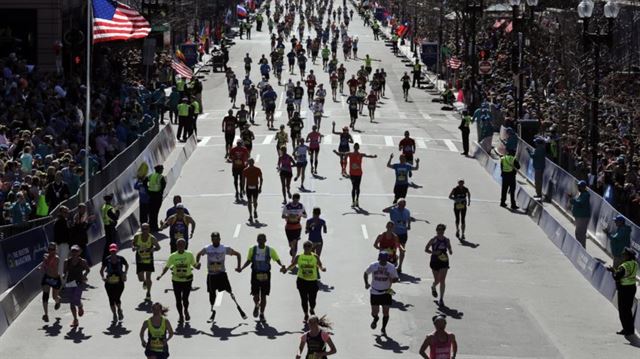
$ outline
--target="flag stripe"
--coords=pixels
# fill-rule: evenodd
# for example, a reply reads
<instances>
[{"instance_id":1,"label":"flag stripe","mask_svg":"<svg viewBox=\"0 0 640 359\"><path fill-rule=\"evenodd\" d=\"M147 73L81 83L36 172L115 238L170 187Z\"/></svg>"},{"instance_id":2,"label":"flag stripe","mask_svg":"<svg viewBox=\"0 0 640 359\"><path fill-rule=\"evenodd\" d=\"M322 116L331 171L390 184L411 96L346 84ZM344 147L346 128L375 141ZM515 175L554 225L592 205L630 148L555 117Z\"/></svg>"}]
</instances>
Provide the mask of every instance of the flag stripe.
<instances>
[{"instance_id":1,"label":"flag stripe","mask_svg":"<svg viewBox=\"0 0 640 359\"><path fill-rule=\"evenodd\" d=\"M93 29L93 43L144 38L151 32L151 25L139 12L124 4L110 0L93 0L92 5L94 10Z\"/></svg>"},{"instance_id":2,"label":"flag stripe","mask_svg":"<svg viewBox=\"0 0 640 359\"><path fill-rule=\"evenodd\" d=\"M171 66L175 71L179 75L188 79L191 79L193 76L193 71L181 61L175 58L172 61Z\"/></svg>"}]
</instances>

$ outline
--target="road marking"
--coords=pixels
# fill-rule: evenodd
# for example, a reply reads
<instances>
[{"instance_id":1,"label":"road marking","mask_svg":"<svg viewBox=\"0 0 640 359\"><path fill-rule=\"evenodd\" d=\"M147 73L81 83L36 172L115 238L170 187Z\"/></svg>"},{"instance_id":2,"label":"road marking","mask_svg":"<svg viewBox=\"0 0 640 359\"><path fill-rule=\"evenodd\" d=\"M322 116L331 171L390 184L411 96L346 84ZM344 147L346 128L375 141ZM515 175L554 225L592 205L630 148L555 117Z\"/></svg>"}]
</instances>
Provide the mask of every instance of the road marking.
<instances>
[{"instance_id":1,"label":"road marking","mask_svg":"<svg viewBox=\"0 0 640 359\"><path fill-rule=\"evenodd\" d=\"M184 198L216 198L227 197L234 198L236 193L230 192L227 193L210 193L186 194L180 195ZM312 197L316 197L351 198L351 193L349 192L340 193L330 192L315 192L307 194L305 198ZM446 196L423 195L417 194L412 194L412 198L428 199L448 201L450 202L450 198ZM362 193L361 197L391 198L393 194L387 193ZM261 196L274 197L282 198L282 193L280 192L267 193L262 191ZM482 199L474 198L474 202L493 203L499 203L499 200L495 199ZM273 212L277 213L281 214L281 212Z\"/></svg>"},{"instance_id":2,"label":"road marking","mask_svg":"<svg viewBox=\"0 0 640 359\"><path fill-rule=\"evenodd\" d=\"M238 238L241 228L241 225L239 224L237 224L234 231L233 236L233 238Z\"/></svg>"},{"instance_id":3,"label":"road marking","mask_svg":"<svg viewBox=\"0 0 640 359\"><path fill-rule=\"evenodd\" d=\"M324 136L323 144L330 145L332 144L332 140L333 136L331 135L326 135L328 136Z\"/></svg>"},{"instance_id":4,"label":"road marking","mask_svg":"<svg viewBox=\"0 0 640 359\"><path fill-rule=\"evenodd\" d=\"M398 112L397 114L400 119L407 119L407 114L404 112Z\"/></svg>"},{"instance_id":5,"label":"road marking","mask_svg":"<svg viewBox=\"0 0 640 359\"><path fill-rule=\"evenodd\" d=\"M454 144L450 139L444 139L443 141L450 151L455 152L459 151L458 150L456 146Z\"/></svg>"},{"instance_id":6,"label":"road marking","mask_svg":"<svg viewBox=\"0 0 640 359\"><path fill-rule=\"evenodd\" d=\"M426 120L432 120L432 117L428 114L421 111L420 110L420 115Z\"/></svg>"},{"instance_id":7,"label":"road marking","mask_svg":"<svg viewBox=\"0 0 640 359\"><path fill-rule=\"evenodd\" d=\"M394 142L392 137L390 136L384 136L385 145L391 147L395 146L394 145Z\"/></svg>"},{"instance_id":8,"label":"road marking","mask_svg":"<svg viewBox=\"0 0 640 359\"><path fill-rule=\"evenodd\" d=\"M217 292L216 300L215 301L214 306L219 308L222 302L223 294L225 292Z\"/></svg>"},{"instance_id":9,"label":"road marking","mask_svg":"<svg viewBox=\"0 0 640 359\"><path fill-rule=\"evenodd\" d=\"M206 145L211 138L211 136L204 136L200 142L199 142L197 146L200 147L206 146Z\"/></svg>"},{"instance_id":10,"label":"road marking","mask_svg":"<svg viewBox=\"0 0 640 359\"><path fill-rule=\"evenodd\" d=\"M306 110L302 110L300 113L300 117L302 118L306 118L307 112Z\"/></svg>"},{"instance_id":11,"label":"road marking","mask_svg":"<svg viewBox=\"0 0 640 359\"><path fill-rule=\"evenodd\" d=\"M352 135L352 136L354 143L362 144L362 139L361 135L357 134L356 134Z\"/></svg>"},{"instance_id":12,"label":"road marking","mask_svg":"<svg viewBox=\"0 0 640 359\"><path fill-rule=\"evenodd\" d=\"M418 140L415 140L417 147L422 149L426 149L427 147L427 146L424 140L420 139L416 139Z\"/></svg>"},{"instance_id":13,"label":"road marking","mask_svg":"<svg viewBox=\"0 0 640 359\"><path fill-rule=\"evenodd\" d=\"M203 113L199 115L198 119L203 120L201 119L206 119L209 115L211 113L206 112L208 113Z\"/></svg>"},{"instance_id":14,"label":"road marking","mask_svg":"<svg viewBox=\"0 0 640 359\"><path fill-rule=\"evenodd\" d=\"M370 238L369 237L368 232L365 224L362 224L361 227L362 233L365 240Z\"/></svg>"},{"instance_id":15,"label":"road marking","mask_svg":"<svg viewBox=\"0 0 640 359\"><path fill-rule=\"evenodd\" d=\"M267 145L271 143L275 136L271 134L266 136L262 143L263 145Z\"/></svg>"},{"instance_id":16,"label":"road marking","mask_svg":"<svg viewBox=\"0 0 640 359\"><path fill-rule=\"evenodd\" d=\"M460 120L451 114L446 114L445 116L449 119L453 121L458 121Z\"/></svg>"},{"instance_id":17,"label":"road marking","mask_svg":"<svg viewBox=\"0 0 640 359\"><path fill-rule=\"evenodd\" d=\"M274 119L276 118L280 118L282 115L282 111L275 111L274 118Z\"/></svg>"},{"instance_id":18,"label":"road marking","mask_svg":"<svg viewBox=\"0 0 640 359\"><path fill-rule=\"evenodd\" d=\"M345 108L345 102L344 98L340 93L340 102L343 109Z\"/></svg>"},{"instance_id":19,"label":"road marking","mask_svg":"<svg viewBox=\"0 0 640 359\"><path fill-rule=\"evenodd\" d=\"M285 95L285 91L283 90L280 96L280 99L278 104L277 109L280 109L282 106L284 99Z\"/></svg>"},{"instance_id":20,"label":"road marking","mask_svg":"<svg viewBox=\"0 0 640 359\"><path fill-rule=\"evenodd\" d=\"M258 163L260 159L261 155L259 154L257 154L254 160L255 163Z\"/></svg>"}]
</instances>

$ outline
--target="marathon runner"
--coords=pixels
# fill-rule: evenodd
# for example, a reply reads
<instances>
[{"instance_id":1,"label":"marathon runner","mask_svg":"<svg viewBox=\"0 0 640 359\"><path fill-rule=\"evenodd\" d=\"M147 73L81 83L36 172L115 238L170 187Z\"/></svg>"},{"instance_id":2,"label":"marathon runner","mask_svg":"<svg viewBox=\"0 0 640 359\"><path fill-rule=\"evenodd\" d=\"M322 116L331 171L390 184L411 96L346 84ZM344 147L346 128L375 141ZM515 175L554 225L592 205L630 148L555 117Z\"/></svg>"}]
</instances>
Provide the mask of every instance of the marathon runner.
<instances>
[{"instance_id":1,"label":"marathon runner","mask_svg":"<svg viewBox=\"0 0 640 359\"><path fill-rule=\"evenodd\" d=\"M287 124L290 129L291 140L292 146L292 150L295 151L298 141L301 137L301 132L304 127L304 122L300 116L299 112L296 111L288 122Z\"/></svg>"},{"instance_id":2,"label":"marathon runner","mask_svg":"<svg viewBox=\"0 0 640 359\"><path fill-rule=\"evenodd\" d=\"M454 211L456 227L456 237L460 239L461 241L465 240L465 235L466 223L465 219L466 215L467 207L470 206L470 192L467 187L464 186L464 179L459 179L457 186L453 188L449 195L449 198L454 201ZM460 223L461 225L461 230L462 235L460 237Z\"/></svg>"},{"instance_id":3,"label":"marathon runner","mask_svg":"<svg viewBox=\"0 0 640 359\"><path fill-rule=\"evenodd\" d=\"M285 146L285 148L289 140L289 136L287 132L285 130L285 125L283 124L281 125L280 126L280 130L275 134L276 144L276 149L278 154L280 154L280 151L281 147Z\"/></svg>"},{"instance_id":4,"label":"marathon runner","mask_svg":"<svg viewBox=\"0 0 640 359\"><path fill-rule=\"evenodd\" d=\"M337 352L336 348L329 334L324 328L330 330L332 329L331 323L328 322L325 316L319 318L313 314L306 322L309 330L301 336L300 344L296 355L296 359L301 359L305 346L307 347L306 359L324 358ZM326 350L327 345L329 346L330 350Z\"/></svg>"},{"instance_id":5,"label":"marathon runner","mask_svg":"<svg viewBox=\"0 0 640 359\"><path fill-rule=\"evenodd\" d=\"M409 90L411 86L411 79L407 73L406 71L403 76L401 78L402 86L404 97L405 102L408 102L408 98Z\"/></svg>"},{"instance_id":6,"label":"marathon runner","mask_svg":"<svg viewBox=\"0 0 640 359\"><path fill-rule=\"evenodd\" d=\"M261 192L263 182L263 178L261 169L255 166L255 160L251 157L248 161L248 166L243 171L243 176L245 180L247 200L247 206L249 213L249 222L253 222L254 218L258 219L257 209L258 203L258 196Z\"/></svg>"},{"instance_id":7,"label":"marathon runner","mask_svg":"<svg viewBox=\"0 0 640 359\"><path fill-rule=\"evenodd\" d=\"M244 143L241 139L237 139L237 146L231 149L229 153L229 157L232 162L232 172L235 191L235 199L237 203L243 200L244 192L244 182L243 171L246 166L247 161L249 157L249 151L244 147Z\"/></svg>"},{"instance_id":8,"label":"marathon runner","mask_svg":"<svg viewBox=\"0 0 640 359\"><path fill-rule=\"evenodd\" d=\"M296 108L296 111L300 112L301 108L302 99L304 95L304 90L301 85L300 81L296 81L296 85L294 88L294 100Z\"/></svg>"},{"instance_id":9,"label":"marathon runner","mask_svg":"<svg viewBox=\"0 0 640 359\"><path fill-rule=\"evenodd\" d=\"M394 233L397 235L402 248L406 249L406 246L408 238L408 232L411 228L411 216L410 212L406 207L406 201L404 198L400 198L397 203L398 204L389 210L390 219L394 224ZM402 273L402 267L405 256L405 250L401 250L400 252L398 268L397 267L398 273Z\"/></svg>"},{"instance_id":10,"label":"marathon runner","mask_svg":"<svg viewBox=\"0 0 640 359\"><path fill-rule=\"evenodd\" d=\"M380 82L381 88L381 96L384 97L385 95L386 83L386 79L387 75L384 69L382 67L380 70L380 76L381 84Z\"/></svg>"},{"instance_id":11,"label":"marathon runner","mask_svg":"<svg viewBox=\"0 0 640 359\"><path fill-rule=\"evenodd\" d=\"M48 311L48 302L51 290L53 293L53 298L55 302L54 309L57 310L61 307L61 298L59 294L62 287L62 282L59 271L59 262L60 260L56 252L57 250L57 246L55 242L50 242L47 249L47 253L44 254L43 259L38 268L39 270L44 272L41 282L42 290L42 298L44 313L41 319L45 322L49 322Z\"/></svg>"},{"instance_id":12,"label":"marathon runner","mask_svg":"<svg viewBox=\"0 0 640 359\"><path fill-rule=\"evenodd\" d=\"M335 122L332 122L332 133L339 136L339 143L338 152L342 154L340 157L341 171L343 177L347 176L346 170L347 162L347 158L346 154L350 151L350 143L353 143L353 139L349 132L349 127L343 127L342 132L335 132Z\"/></svg>"},{"instance_id":13,"label":"marathon runner","mask_svg":"<svg viewBox=\"0 0 640 359\"><path fill-rule=\"evenodd\" d=\"M172 271L172 286L174 293L176 303L176 307L179 315L179 326L185 321L190 321L190 314L188 310L189 306L189 296L191 291L193 279L192 268L200 269L200 265L195 259L192 252L186 250L187 241L183 238L179 238L176 243L177 250L169 256L162 272L157 278L158 282L170 268Z\"/></svg>"},{"instance_id":14,"label":"marathon runner","mask_svg":"<svg viewBox=\"0 0 640 359\"><path fill-rule=\"evenodd\" d=\"M440 293L439 306L443 308L444 304L443 300L445 289L445 283L447 272L449 268L449 255L452 255L452 251L450 241L444 234L446 227L444 224L438 224L436 228L436 236L429 240L425 248L425 252L431 254L430 267L432 270L434 278L434 282L431 287L432 294L434 298L438 298L438 293L436 290L436 285L440 284Z\"/></svg>"},{"instance_id":15,"label":"marathon runner","mask_svg":"<svg viewBox=\"0 0 640 359\"><path fill-rule=\"evenodd\" d=\"M311 132L307 135L306 140L309 144L309 148L311 169L311 173L317 175L318 158L320 149L320 142L323 136L318 130L317 125L314 125Z\"/></svg>"},{"instance_id":16,"label":"marathon runner","mask_svg":"<svg viewBox=\"0 0 640 359\"><path fill-rule=\"evenodd\" d=\"M246 53L244 60L243 58L244 63L244 67L247 79L249 77L251 70L251 65L253 61L252 60L249 54L250 53Z\"/></svg>"},{"instance_id":17,"label":"marathon runner","mask_svg":"<svg viewBox=\"0 0 640 359\"><path fill-rule=\"evenodd\" d=\"M173 329L169 321L166 317L166 313L168 312L168 308L164 307L159 303L157 302L152 305L152 316L143 322L141 329L139 334L142 346L145 350L144 356L145 355L147 359L168 359L169 355L168 346L168 342L174 335ZM145 332L148 333L146 342L145 339Z\"/></svg>"},{"instance_id":18,"label":"marathon runner","mask_svg":"<svg viewBox=\"0 0 640 359\"><path fill-rule=\"evenodd\" d=\"M81 296L87 281L87 276L90 271L90 268L85 260L80 256L81 250L78 245L73 245L70 250L70 256L65 260L63 272L64 276L65 288L69 293L70 297L70 308L73 318L71 325L73 327L79 327L78 317L82 317L84 313Z\"/></svg>"},{"instance_id":19,"label":"marathon runner","mask_svg":"<svg viewBox=\"0 0 640 359\"><path fill-rule=\"evenodd\" d=\"M309 151L309 147L305 143L305 139L299 137L297 141L298 141L298 146L294 149L294 153L297 172L295 177L293 181L297 181L301 177L301 184L300 189L305 190L304 184L306 168L307 164L307 155Z\"/></svg>"},{"instance_id":20,"label":"marathon runner","mask_svg":"<svg viewBox=\"0 0 640 359\"><path fill-rule=\"evenodd\" d=\"M225 267L225 259L227 255L237 257L237 263L236 271L241 273L241 254L230 247L220 244L221 238L219 232L211 232L211 244L205 247L197 253L195 261L200 267L200 259L203 255L207 255L207 268L208 272L207 281L207 290L209 294L209 298L211 313L210 322L214 322L216 314L214 307L218 292L226 291L235 300Z\"/></svg>"},{"instance_id":21,"label":"marathon runner","mask_svg":"<svg viewBox=\"0 0 640 359\"><path fill-rule=\"evenodd\" d=\"M341 63L336 72L337 72L340 93L343 94L344 92L344 85L346 74L346 68L343 66L345 65Z\"/></svg>"},{"instance_id":22,"label":"marathon runner","mask_svg":"<svg viewBox=\"0 0 640 359\"><path fill-rule=\"evenodd\" d=\"M400 163L390 164L394 156L392 152L387 163L387 167L394 170L395 172L394 199L393 203L395 204L400 198L406 198L407 193L409 185L408 177L411 175L411 171L418 170L420 161L419 159L416 159L416 165L415 167L407 163L406 159L404 155L400 155Z\"/></svg>"},{"instance_id":23,"label":"marathon runner","mask_svg":"<svg viewBox=\"0 0 640 359\"><path fill-rule=\"evenodd\" d=\"M322 119L324 110L323 109L324 107L322 102L318 97L314 102L310 109L313 113L313 117L314 125L318 127L319 128L321 124Z\"/></svg>"},{"instance_id":24,"label":"marathon runner","mask_svg":"<svg viewBox=\"0 0 640 359\"><path fill-rule=\"evenodd\" d=\"M292 48L290 52L287 53L288 65L289 71L291 75L294 75L294 72L295 60L297 56L293 48Z\"/></svg>"},{"instance_id":25,"label":"marathon runner","mask_svg":"<svg viewBox=\"0 0 640 359\"><path fill-rule=\"evenodd\" d=\"M410 137L409 131L404 131L404 137L399 143L399 151L401 151L404 156L406 161L410 164L413 164L413 159L416 149L416 145L415 140Z\"/></svg>"},{"instance_id":26,"label":"marathon runner","mask_svg":"<svg viewBox=\"0 0 640 359\"><path fill-rule=\"evenodd\" d=\"M317 255L313 251L313 243L307 240L303 245L303 253L292 258L292 262L286 270L291 270L297 266L297 280L296 285L300 296L302 309L304 314L304 318L303 323L306 323L309 318L309 314L315 315L316 299L319 288L319 280L318 269L326 272L326 269Z\"/></svg>"},{"instance_id":27,"label":"marathon runner","mask_svg":"<svg viewBox=\"0 0 640 359\"><path fill-rule=\"evenodd\" d=\"M241 104L239 109L236 113L237 124L237 128L241 131L245 129L245 128L248 124L248 120L250 120L249 116L249 112L245 108L245 104Z\"/></svg>"},{"instance_id":28,"label":"marathon runner","mask_svg":"<svg viewBox=\"0 0 640 359\"><path fill-rule=\"evenodd\" d=\"M281 272L286 272L286 266L282 264L278 255L275 249L266 245L266 234L260 233L257 237L257 244L249 248L246 261L240 269L241 271L251 265L251 293L254 303L253 317L255 318L259 316L259 320L264 323L266 322L265 315L265 310L267 302L267 297L270 293L271 283L271 260L275 261L280 267Z\"/></svg>"},{"instance_id":29,"label":"marathon runner","mask_svg":"<svg viewBox=\"0 0 640 359\"><path fill-rule=\"evenodd\" d=\"M145 301L151 301L152 274L155 270L154 265L154 253L160 250L160 246L157 240L150 232L150 227L148 223L142 223L140 232L139 232L134 235L132 242L132 249L136 254L136 272L139 280L143 285L143 289L146 290Z\"/></svg>"},{"instance_id":30,"label":"marathon runner","mask_svg":"<svg viewBox=\"0 0 640 359\"><path fill-rule=\"evenodd\" d=\"M306 80L307 91L309 106L311 106L312 102L313 102L315 89L317 82L316 78L313 72L313 70L310 70L310 72Z\"/></svg>"},{"instance_id":31,"label":"marathon runner","mask_svg":"<svg viewBox=\"0 0 640 359\"><path fill-rule=\"evenodd\" d=\"M225 136L225 158L229 158L229 151L232 147L237 125L237 118L233 114L233 110L229 110L227 116L225 116L222 122L222 131Z\"/></svg>"},{"instance_id":32,"label":"marathon runner","mask_svg":"<svg viewBox=\"0 0 640 359\"><path fill-rule=\"evenodd\" d=\"M255 140L255 136L253 132L250 130L250 126L249 124L245 124L240 133L240 138L243 142L245 147L248 151L251 156L253 140L254 141Z\"/></svg>"},{"instance_id":33,"label":"marathon runner","mask_svg":"<svg viewBox=\"0 0 640 359\"><path fill-rule=\"evenodd\" d=\"M394 232L394 221L388 221L386 225L386 230L377 236L374 242L373 247L380 252L386 252L389 256L387 259L387 261L395 265L397 264L398 255L397 253L398 251L402 252L406 249L400 244L399 236Z\"/></svg>"},{"instance_id":34,"label":"marathon runner","mask_svg":"<svg viewBox=\"0 0 640 359\"><path fill-rule=\"evenodd\" d=\"M232 108L236 108L236 104L237 92L239 85L239 84L238 80L234 74L232 74L231 77L228 82L228 89L229 93L230 101L232 104Z\"/></svg>"},{"instance_id":35,"label":"marathon runner","mask_svg":"<svg viewBox=\"0 0 640 359\"><path fill-rule=\"evenodd\" d=\"M290 248L290 255L293 259L297 253L298 243L301 236L301 218L307 218L307 214L304 206L300 201L300 194L296 193L291 196L292 200L283 207L282 218L285 219L285 232Z\"/></svg>"},{"instance_id":36,"label":"marathon runner","mask_svg":"<svg viewBox=\"0 0 640 359\"><path fill-rule=\"evenodd\" d=\"M419 355L423 358L450 359L456 357L458 349L457 341L454 334L445 331L446 325L446 316L442 315L436 315L432 319L435 329L431 334L427 335L422 344L419 351ZM429 348L429 353L427 356L427 351Z\"/></svg>"},{"instance_id":37,"label":"marathon runner","mask_svg":"<svg viewBox=\"0 0 640 359\"><path fill-rule=\"evenodd\" d=\"M330 85L332 94L332 98L334 102L337 102L337 92L339 80L338 75L336 71L332 71L330 75Z\"/></svg>"},{"instance_id":38,"label":"marathon runner","mask_svg":"<svg viewBox=\"0 0 640 359\"><path fill-rule=\"evenodd\" d=\"M374 91L375 90L371 90L369 95L367 96L366 101L370 119L370 122L374 122L375 116L375 112L378 100L378 97Z\"/></svg>"},{"instance_id":39,"label":"marathon runner","mask_svg":"<svg viewBox=\"0 0 640 359\"><path fill-rule=\"evenodd\" d=\"M320 258L323 246L323 242L322 233L327 234L327 228L326 223L324 219L320 218L321 213L321 209L318 207L314 207L312 213L312 218L307 220L305 227L305 233L309 234L308 240L313 243L313 250L316 255Z\"/></svg>"},{"instance_id":40,"label":"marathon runner","mask_svg":"<svg viewBox=\"0 0 640 359\"><path fill-rule=\"evenodd\" d=\"M277 169L279 172L281 182L281 186L283 197L283 204L286 204L287 194L289 198L291 198L290 185L293 174L292 173L292 169L295 164L295 161L287 152L286 146L280 146L280 154L277 165Z\"/></svg>"},{"instance_id":41,"label":"marathon runner","mask_svg":"<svg viewBox=\"0 0 640 359\"><path fill-rule=\"evenodd\" d=\"M359 207L360 186L363 173L362 170L362 159L366 157L367 158L377 158L377 155L370 155L363 153L359 152L360 145L356 142L353 147L353 152L339 152L334 149L334 153L339 156L346 156L349 161L349 177L351 181L352 185L352 189L351 193L352 199L352 207Z\"/></svg>"},{"instance_id":42,"label":"marathon runner","mask_svg":"<svg viewBox=\"0 0 640 359\"><path fill-rule=\"evenodd\" d=\"M365 289L370 289L370 294L371 314L373 319L370 327L375 330L379 317L380 306L382 306L382 311L383 315L382 322L381 333L386 336L386 329L389 319L389 310L393 302L392 297L394 293L391 284L398 281L398 274L394 265L388 262L389 254L381 251L378 255L378 261L371 263L365 271L363 276L365 284ZM372 282L369 284L368 278L370 274L372 277Z\"/></svg>"},{"instance_id":43,"label":"marathon runner","mask_svg":"<svg viewBox=\"0 0 640 359\"><path fill-rule=\"evenodd\" d=\"M265 91L262 96L264 102L266 117L267 124L268 128L273 129L274 115L276 107L277 94L270 85L267 85Z\"/></svg>"},{"instance_id":44,"label":"marathon runner","mask_svg":"<svg viewBox=\"0 0 640 359\"><path fill-rule=\"evenodd\" d=\"M247 92L247 105L249 108L249 112L251 116L251 120L250 120L252 124L255 124L255 110L257 102L258 95L258 91L255 86L255 85L252 84L250 88Z\"/></svg>"},{"instance_id":45,"label":"marathon runner","mask_svg":"<svg viewBox=\"0 0 640 359\"><path fill-rule=\"evenodd\" d=\"M196 223L191 216L186 214L184 206L182 203L178 203L175 207L176 209L176 213L170 216L161 226L160 230L163 230L168 227L170 228L170 250L172 254L178 250L177 243L180 239L185 239L185 248L187 248L189 238L192 237L195 230ZM189 236L189 225L191 225L191 231Z\"/></svg>"},{"instance_id":46,"label":"marathon runner","mask_svg":"<svg viewBox=\"0 0 640 359\"><path fill-rule=\"evenodd\" d=\"M359 82L355 75L352 75L351 80L350 78L347 82L347 85L349 89L351 95L354 95L356 91L359 84Z\"/></svg>"},{"instance_id":47,"label":"marathon runner","mask_svg":"<svg viewBox=\"0 0 640 359\"><path fill-rule=\"evenodd\" d=\"M122 321L124 317L121 305L121 297L124 290L124 283L126 282L129 265L124 257L117 255L118 249L118 245L114 243L109 246L110 255L103 259L100 271L101 278L105 283L105 287L113 317L113 322Z\"/></svg>"},{"instance_id":48,"label":"marathon runner","mask_svg":"<svg viewBox=\"0 0 640 359\"><path fill-rule=\"evenodd\" d=\"M242 82L243 88L243 92L245 96L245 102L249 101L248 100L248 93L253 83L249 77L249 75L248 74Z\"/></svg>"}]
</instances>

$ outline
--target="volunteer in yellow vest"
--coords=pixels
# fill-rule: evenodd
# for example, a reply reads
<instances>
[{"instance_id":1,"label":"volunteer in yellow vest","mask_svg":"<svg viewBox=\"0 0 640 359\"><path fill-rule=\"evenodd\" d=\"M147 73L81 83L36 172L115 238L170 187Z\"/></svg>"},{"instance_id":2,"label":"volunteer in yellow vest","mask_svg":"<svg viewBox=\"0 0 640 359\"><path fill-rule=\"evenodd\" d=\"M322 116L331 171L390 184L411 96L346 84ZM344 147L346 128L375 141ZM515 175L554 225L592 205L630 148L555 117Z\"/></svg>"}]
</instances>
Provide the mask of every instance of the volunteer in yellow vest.
<instances>
[{"instance_id":1,"label":"volunteer in yellow vest","mask_svg":"<svg viewBox=\"0 0 640 359\"><path fill-rule=\"evenodd\" d=\"M186 128L187 138L189 138L194 132L197 138L197 121L198 115L202 113L201 109L200 104L197 99L194 98L194 99L191 104L191 107L192 113L190 113L190 120Z\"/></svg>"},{"instance_id":2,"label":"volunteer in yellow vest","mask_svg":"<svg viewBox=\"0 0 640 359\"><path fill-rule=\"evenodd\" d=\"M116 228L117 223L119 218L120 212L118 208L112 205L113 195L109 194L103 197L105 202L101 208L101 216L104 228L105 236L105 241L103 253L103 259L109 255L109 248L111 244L119 244L118 234Z\"/></svg>"},{"instance_id":3,"label":"volunteer in yellow vest","mask_svg":"<svg viewBox=\"0 0 640 359\"><path fill-rule=\"evenodd\" d=\"M181 102L177 105L178 119L178 127L176 136L178 141L182 141L185 142L188 136L187 125L189 122L189 117L191 109L187 97L182 97Z\"/></svg>"},{"instance_id":4,"label":"volunteer in yellow vest","mask_svg":"<svg viewBox=\"0 0 640 359\"><path fill-rule=\"evenodd\" d=\"M468 156L469 149L469 145L470 125L473 121L473 118L469 114L467 110L463 110L461 122L458 128L461 132L462 143L463 145L463 151L461 155Z\"/></svg>"},{"instance_id":5,"label":"volunteer in yellow vest","mask_svg":"<svg viewBox=\"0 0 640 359\"><path fill-rule=\"evenodd\" d=\"M639 266L636 260L636 254L634 250L628 247L623 250L623 261L618 268L608 267L607 269L612 272L613 277L616 281L618 294L618 306L619 316L622 326L622 330L616 333L620 335L631 336L635 334L634 323L633 304L636 292L636 278Z\"/></svg>"},{"instance_id":6,"label":"volunteer in yellow vest","mask_svg":"<svg viewBox=\"0 0 640 359\"><path fill-rule=\"evenodd\" d=\"M183 238L177 241L177 251L171 254L168 258L162 273L157 278L158 281L170 268L172 271L172 286L176 302L176 306L179 316L179 324L190 321L190 315L188 310L189 306L189 296L191 291L193 279L192 268L200 269L200 264L196 262L195 258L192 252L185 250L186 242Z\"/></svg>"},{"instance_id":7,"label":"volunteer in yellow vest","mask_svg":"<svg viewBox=\"0 0 640 359\"><path fill-rule=\"evenodd\" d=\"M158 359L166 359L169 357L168 346L168 342L174 335L173 329L169 321L165 316L168 311L167 307L163 307L160 303L157 302L152 305L152 316L143 322L139 335L140 336L141 344L145 349L145 356L149 359L153 358ZM145 332L148 332L147 339L145 342Z\"/></svg>"},{"instance_id":8,"label":"volunteer in yellow vest","mask_svg":"<svg viewBox=\"0 0 640 359\"><path fill-rule=\"evenodd\" d=\"M304 324L308 319L310 314L315 316L315 310L317 293L319 289L319 279L318 268L325 272L326 270L319 258L313 251L313 243L307 240L303 245L303 254L296 255L288 268L281 270L283 273L297 266L297 280L296 285L299 292L302 307L304 315Z\"/></svg>"},{"instance_id":9,"label":"volunteer in yellow vest","mask_svg":"<svg viewBox=\"0 0 640 359\"><path fill-rule=\"evenodd\" d=\"M162 174L164 167L159 164L154 167L155 172L149 176L146 184L147 186L147 192L149 196L149 223L151 232L156 232L159 230L158 223L158 217L163 198L163 194L166 187L166 179Z\"/></svg>"},{"instance_id":10,"label":"volunteer in yellow vest","mask_svg":"<svg viewBox=\"0 0 640 359\"><path fill-rule=\"evenodd\" d=\"M176 82L176 88L178 92L180 97L184 96L186 88L186 79L182 77L177 77Z\"/></svg>"},{"instance_id":11,"label":"volunteer in yellow vest","mask_svg":"<svg viewBox=\"0 0 640 359\"><path fill-rule=\"evenodd\" d=\"M520 208L516 205L515 198L515 191L517 170L520 169L520 165L518 161L515 157L515 151L509 150L507 154L501 157L500 163L502 180L500 206L506 207L506 200L507 192L509 192L511 203L511 209L516 209Z\"/></svg>"},{"instance_id":12,"label":"volunteer in yellow vest","mask_svg":"<svg viewBox=\"0 0 640 359\"><path fill-rule=\"evenodd\" d=\"M100 275L105 283L105 287L113 317L113 323L123 320L124 317L121 305L121 296L124 290L124 282L126 281L129 265L124 257L117 255L118 249L118 244L111 244L109 249L110 255L102 261L102 265L100 271Z\"/></svg>"},{"instance_id":13,"label":"volunteer in yellow vest","mask_svg":"<svg viewBox=\"0 0 640 359\"><path fill-rule=\"evenodd\" d=\"M421 76L421 64L420 64L418 59L416 59L415 63L413 66L412 75L413 73L413 78L412 87L416 87L416 82L418 85L419 88L419 83Z\"/></svg>"},{"instance_id":14,"label":"volunteer in yellow vest","mask_svg":"<svg viewBox=\"0 0 640 359\"><path fill-rule=\"evenodd\" d=\"M146 301L151 301L151 292L152 280L151 273L155 271L154 264L154 252L159 251L161 248L156 238L150 234L150 227L148 223L142 223L140 232L139 232L134 235L132 242L132 249L136 254L136 271L139 281L143 283L143 289L146 289Z\"/></svg>"}]
</instances>

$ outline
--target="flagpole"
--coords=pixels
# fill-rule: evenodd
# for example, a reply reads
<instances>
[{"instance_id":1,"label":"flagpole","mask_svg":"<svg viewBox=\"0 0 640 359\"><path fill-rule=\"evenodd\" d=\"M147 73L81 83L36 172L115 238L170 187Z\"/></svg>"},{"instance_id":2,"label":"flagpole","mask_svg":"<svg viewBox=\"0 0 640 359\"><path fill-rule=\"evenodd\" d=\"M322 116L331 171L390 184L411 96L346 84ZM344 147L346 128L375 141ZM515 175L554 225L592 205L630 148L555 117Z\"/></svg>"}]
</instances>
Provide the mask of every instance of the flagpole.
<instances>
[{"instance_id":1,"label":"flagpole","mask_svg":"<svg viewBox=\"0 0 640 359\"><path fill-rule=\"evenodd\" d=\"M91 86L90 82L91 66L91 55L92 29L91 25L92 21L92 4L91 0L87 0L87 7L86 50L86 100L85 123L85 177L84 198L84 202L89 201L89 196L90 160L89 156L90 152L89 138L90 134L90 126L91 110L90 106L91 100Z\"/></svg>"}]
</instances>

